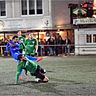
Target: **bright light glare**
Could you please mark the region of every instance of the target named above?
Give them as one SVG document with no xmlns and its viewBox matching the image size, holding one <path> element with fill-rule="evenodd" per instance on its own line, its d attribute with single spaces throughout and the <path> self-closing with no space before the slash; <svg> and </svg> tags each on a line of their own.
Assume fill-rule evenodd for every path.
<svg viewBox="0 0 96 96">
<path fill-rule="evenodd" d="M 94 4 L 93 9 L 96 9 L 96 0 L 94 0 L 94 2 L 93 6 Z"/>
<path fill-rule="evenodd" d="M 94 18 L 96 18 L 96 15 L 93 15 Z"/>
</svg>

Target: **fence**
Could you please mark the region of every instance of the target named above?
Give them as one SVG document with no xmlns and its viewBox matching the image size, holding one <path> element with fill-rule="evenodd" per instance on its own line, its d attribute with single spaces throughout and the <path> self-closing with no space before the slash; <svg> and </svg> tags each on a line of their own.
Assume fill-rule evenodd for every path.
<svg viewBox="0 0 96 96">
<path fill-rule="evenodd" d="M 39 45 L 38 51 L 38 55 L 42 56 L 46 55 L 44 56 L 53 56 L 64 55 L 62 54 L 67 55 L 71 55 L 69 54 L 74 53 L 74 45 L 70 44 L 72 45 Z"/>
<path fill-rule="evenodd" d="M 70 44 L 72 45 L 39 45 L 38 48 L 38 56 L 53 56 L 64 55 L 62 54 L 67 55 L 71 55 L 69 54 L 74 53 L 74 45 Z M 6 46 L 0 46 L 0 54 L 1 56 L 5 56 L 4 51 L 5 53 Z"/>
</svg>

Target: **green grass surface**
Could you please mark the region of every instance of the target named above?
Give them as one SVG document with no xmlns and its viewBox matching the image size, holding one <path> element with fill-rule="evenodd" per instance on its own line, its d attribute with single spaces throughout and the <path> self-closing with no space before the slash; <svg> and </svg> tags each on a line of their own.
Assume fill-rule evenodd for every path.
<svg viewBox="0 0 96 96">
<path fill-rule="evenodd" d="M 24 79 L 24 80 L 20 82 L 20 84 L 19 85 L 15 85 L 15 77 L 16 67 L 16 63 L 13 59 L 9 58 L 0 58 L 0 96 L 96 96 L 96 57 L 94 56 L 71 56 L 67 57 L 49 57 L 44 59 L 43 61 L 39 62 L 39 63 L 42 67 L 46 69 L 47 73 L 46 74 L 49 78 L 50 79 L 48 83 L 35 83 L 34 81 L 34 77 L 30 76 L 30 74 L 28 74 L 28 76 L 23 75 Z"/>
</svg>

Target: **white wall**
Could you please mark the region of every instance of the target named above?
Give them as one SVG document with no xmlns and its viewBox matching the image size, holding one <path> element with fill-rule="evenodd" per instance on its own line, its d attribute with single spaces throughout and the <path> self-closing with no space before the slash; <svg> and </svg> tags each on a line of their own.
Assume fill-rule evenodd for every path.
<svg viewBox="0 0 96 96">
<path fill-rule="evenodd" d="M 86 34 L 96 34 L 96 28 L 87 28 L 83 29 L 76 29 L 74 30 L 75 42 L 75 55 L 77 55 L 82 54 L 80 55 L 89 54 L 96 54 L 96 43 L 87 43 L 86 40 Z"/>
<path fill-rule="evenodd" d="M 2 31 L 15 31 L 25 29 L 29 30 L 40 29 L 44 29 L 45 28 L 46 30 L 46 24 L 45 23 L 47 19 L 49 22 L 48 28 L 49 27 L 50 28 L 52 26 L 51 23 L 52 25 L 51 21 L 51 17 L 49 16 L 44 16 L 46 17 L 38 16 L 40 17 L 35 17 L 29 18 L 25 17 L 19 18 L 11 18 L 3 19 L 4 25 L 4 29 L 3 27 Z"/>
<path fill-rule="evenodd" d="M 6 18 L 11 18 L 13 13 L 11 12 L 13 12 L 12 9 L 13 9 L 12 6 L 12 0 L 8 0 L 10 1 L 6 0 L 6 14 L 7 14 Z"/>
<path fill-rule="evenodd" d="M 22 12 L 21 11 L 21 2 L 20 1 L 22 0 L 14 0 L 13 5 L 13 18 L 16 18 L 21 17 Z"/>
</svg>

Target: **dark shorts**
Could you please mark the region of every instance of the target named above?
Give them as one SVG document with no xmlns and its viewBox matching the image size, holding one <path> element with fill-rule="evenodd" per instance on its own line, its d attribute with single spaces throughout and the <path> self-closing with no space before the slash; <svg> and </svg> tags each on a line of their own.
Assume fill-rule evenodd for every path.
<svg viewBox="0 0 96 96">
<path fill-rule="evenodd" d="M 38 64 L 37 69 L 34 74 L 31 74 L 37 77 L 35 78 L 40 78 L 42 81 L 45 77 L 44 72 L 44 68 L 43 70 Z"/>
</svg>

